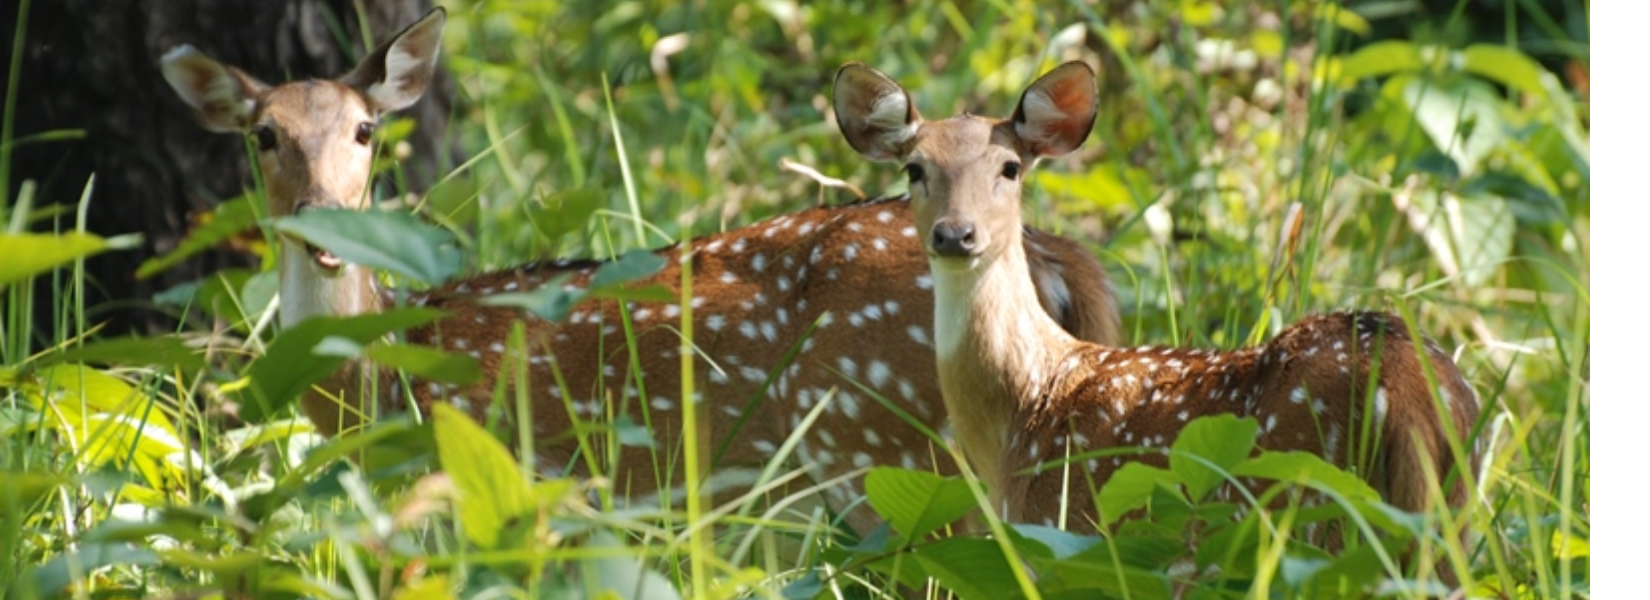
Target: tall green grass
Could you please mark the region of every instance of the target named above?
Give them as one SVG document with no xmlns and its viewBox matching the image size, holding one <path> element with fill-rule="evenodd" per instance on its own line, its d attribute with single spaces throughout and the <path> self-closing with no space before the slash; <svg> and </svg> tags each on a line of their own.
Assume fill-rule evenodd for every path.
<svg viewBox="0 0 1650 600">
<path fill-rule="evenodd" d="M 1486 417 L 1474 434 L 1489 450 L 1472 507 L 1407 519 L 1387 513 L 1334 473 L 1303 465 L 1343 500 L 1326 514 L 1298 506 L 1224 519 L 1231 505 L 1191 497 L 1204 512 L 1189 516 L 1151 487 L 1118 490 L 1155 501 L 1147 519 L 1093 539 L 985 520 L 990 535 L 947 526 L 983 498 L 977 482 L 880 469 L 868 475 L 869 502 L 894 525 L 863 541 L 838 531 L 798 493 L 774 503 L 704 504 L 691 485 L 684 504 L 625 502 L 583 480 L 540 477 L 487 430 L 454 413 L 387 417 L 359 434 L 325 441 L 284 412 L 248 425 L 224 416 L 261 358 L 282 352 L 272 328 L 270 273 L 225 273 L 175 297 L 221 318 L 225 328 L 133 342 L 97 339 L 78 304 L 76 258 L 111 244 L 71 233 L 22 238 L 32 205 L 27 192 L 7 204 L 0 256 L 46 257 L 41 262 L 0 261 L 6 316 L 0 351 L 0 594 L 17 598 L 169 595 L 402 598 L 779 596 L 1156 597 L 1170 589 L 1194 597 L 1424 595 L 1427 575 L 1401 566 L 1391 545 L 1424 532 L 1435 520 L 1466 519 L 1472 541 L 1422 540 L 1481 596 L 1548 598 L 1590 595 L 1589 193 L 1586 110 L 1556 78 L 1514 47 L 1397 39 L 1369 43 L 1370 24 L 1356 12 L 1327 5 L 1187 2 L 1109 10 L 1080 3 L 712 2 L 691 6 L 641 2 L 452 2 L 445 46 L 461 100 L 449 132 L 472 157 L 422 197 L 381 199 L 446 227 L 473 271 L 549 255 L 611 258 L 847 196 L 777 168 L 784 157 L 873 190 L 899 191 L 901 174 L 858 159 L 823 112 L 837 65 L 863 60 L 901 80 L 926 115 L 1003 114 L 1039 70 L 1074 57 L 1103 66 L 1103 107 L 1094 138 L 1076 155 L 1042 165 L 1029 180 L 1027 222 L 1086 241 L 1112 272 L 1133 342 L 1233 347 L 1261 340 L 1306 314 L 1346 307 L 1393 309 L 1452 351 L 1482 399 Z M 31 278 L 46 277 L 67 301 L 50 352 L 29 356 Z M 1294 524 L 1336 518 L 1365 533 L 1338 562 L 1297 543 Z M 1161 542 L 1182 527 L 1252 541 L 1186 568 L 1187 551 Z M 795 481 L 787 444 L 758 480 L 765 492 Z M 714 448 L 692 438 L 682 452 L 691 482 Z M 587 429 L 609 448 L 645 429 Z M 1241 421 L 1200 424 L 1240 438 Z M 405 123 L 381 129 L 392 145 Z"/>
</svg>

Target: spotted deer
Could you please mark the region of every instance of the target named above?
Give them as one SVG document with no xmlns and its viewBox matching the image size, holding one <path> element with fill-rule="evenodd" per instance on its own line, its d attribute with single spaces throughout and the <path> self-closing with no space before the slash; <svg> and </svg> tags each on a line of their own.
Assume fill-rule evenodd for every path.
<svg viewBox="0 0 1650 600">
<path fill-rule="evenodd" d="M 680 299 L 681 268 L 691 265 L 692 346 L 683 343 L 680 302 L 586 301 L 574 307 L 566 323 L 553 323 L 481 301 L 492 294 L 532 290 L 565 273 L 571 286 L 585 286 L 600 261 L 544 261 L 472 277 L 401 297 L 381 288 L 372 272 L 290 236 L 280 238 L 280 319 L 288 328 L 311 317 L 366 314 L 400 303 L 441 308 L 448 315 L 432 325 L 404 332 L 406 340 L 478 358 L 485 376 L 473 385 L 457 386 L 413 379 L 405 386 L 392 371 L 361 360 L 351 362 L 299 399 L 303 412 L 328 435 L 354 427 L 372 415 L 445 402 L 484 416 L 501 375 L 525 364 L 531 400 L 528 407 L 541 465 L 556 470 L 584 465 L 571 432 L 574 425 L 624 414 L 652 428 L 659 451 L 625 445 L 614 469 L 604 469 L 621 491 L 649 491 L 672 484 L 671 467 L 680 444 L 679 353 L 689 349 L 701 358 L 695 368 L 714 446 L 726 446 L 719 465 L 761 465 L 810 410 L 836 390 L 799 447 L 801 461 L 821 482 L 876 463 L 951 470 L 943 452 L 930 452 L 927 439 L 872 400 L 870 392 L 896 403 L 931 430 L 945 423 L 934 374 L 931 281 L 906 201 L 890 199 L 806 210 L 655 251 L 667 266 L 636 284 L 662 286 Z M 445 15 L 439 8 L 368 56 L 353 71 L 336 80 L 313 80 L 270 86 L 184 46 L 162 59 L 164 76 L 209 130 L 247 134 L 255 141 L 271 217 L 285 217 L 304 210 L 368 208 L 373 129 L 380 114 L 407 107 L 420 97 L 433 71 Z M 1117 312 L 1105 273 L 1089 252 L 1071 240 L 1027 230 L 1022 250 L 1032 265 L 1027 276 L 1050 314 L 1079 338 L 1111 343 L 1119 338 Z M 517 320 L 525 322 L 527 352 L 516 357 L 506 350 L 508 331 Z M 854 490 L 837 486 L 829 491 L 835 507 L 846 507 Z M 871 522 L 868 508 L 851 512 L 851 522 L 863 532 Z M 625 319 L 633 326 L 635 347 L 627 345 Z M 597 446 L 592 454 L 607 458 L 609 449 Z"/>
<path fill-rule="evenodd" d="M 1431 342 L 1413 335 L 1398 317 L 1374 311 L 1313 316 L 1287 327 L 1263 346 L 1227 351 L 1156 347 L 1127 348 L 1075 339 L 1039 310 L 1022 241 L 1021 180 L 1039 158 L 1061 156 L 1078 148 L 1089 134 L 1098 108 L 1093 70 L 1073 61 L 1040 77 L 1023 94 L 1012 118 L 1001 120 L 965 115 L 934 122 L 922 120 L 906 91 L 886 75 L 855 62 L 841 68 L 834 81 L 834 104 L 841 130 L 852 147 L 870 160 L 902 162 L 910 181 L 910 203 L 933 277 L 935 350 L 942 397 L 960 447 L 1007 521 L 1055 524 L 1067 516 L 1070 528 L 1094 531 L 1100 522 L 1092 495 L 1128 460 L 1167 464 L 1160 450 L 1138 458 L 1090 458 L 1064 464 L 1078 473 L 1067 496 L 1062 467 L 1037 471 L 1038 465 L 1061 464 L 1064 457 L 1116 447 L 1167 448 L 1190 419 L 1222 412 L 1256 419 L 1260 425 L 1257 446 L 1267 450 L 1312 452 L 1342 467 L 1351 466 L 1363 418 L 1373 418 L 1376 456 L 1364 477 L 1391 504 L 1409 511 L 1423 511 L 1439 488 L 1450 506 L 1460 507 L 1468 498 L 1462 469 L 1477 470 L 1481 458 L 1476 448 L 1457 455 L 1479 414 L 1477 397 L 1452 360 Z"/>
</svg>

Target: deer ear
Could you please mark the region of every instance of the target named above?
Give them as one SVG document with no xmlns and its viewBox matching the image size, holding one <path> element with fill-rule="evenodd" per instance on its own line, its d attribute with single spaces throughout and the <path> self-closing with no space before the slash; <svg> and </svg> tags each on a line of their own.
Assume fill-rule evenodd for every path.
<svg viewBox="0 0 1650 600">
<path fill-rule="evenodd" d="M 268 90 L 268 86 L 237 69 L 220 64 L 189 45 L 182 45 L 174 48 L 162 57 L 160 64 L 164 78 L 182 100 L 192 108 L 197 118 L 206 129 L 217 132 L 244 132 L 250 125 L 257 98 Z"/>
<path fill-rule="evenodd" d="M 858 62 L 845 65 L 837 73 L 834 84 L 834 105 L 839 127 L 851 146 L 861 154 L 873 160 L 884 161 L 896 160 L 904 156 L 922 120 L 906 91 L 889 77 Z"/>
<path fill-rule="evenodd" d="M 440 49 L 445 19 L 445 9 L 437 7 L 420 20 L 399 33 L 388 43 L 381 46 L 365 58 L 348 74 L 339 80 L 360 92 L 381 112 L 392 112 L 410 106 L 421 97 L 434 77 L 436 62 Z"/>
<path fill-rule="evenodd" d="M 1073 61 L 1062 65 L 1041 77 L 1025 91 L 1013 118 L 1016 133 L 1024 143 L 1031 154 L 1042 157 L 1063 155 L 1081 146 L 1088 136 L 1096 118 L 1098 104 L 1097 85 L 1094 71 L 1083 62 Z"/>
</svg>

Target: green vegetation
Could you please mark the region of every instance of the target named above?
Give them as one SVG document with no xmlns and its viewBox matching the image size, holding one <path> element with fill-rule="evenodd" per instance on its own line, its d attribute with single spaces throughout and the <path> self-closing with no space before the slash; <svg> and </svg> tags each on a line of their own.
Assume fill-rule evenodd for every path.
<svg viewBox="0 0 1650 600">
<path fill-rule="evenodd" d="M 1388 32 L 1408 3 L 1166 2 L 1103 10 L 1087 3 L 978 2 L 499 2 L 451 1 L 444 52 L 462 100 L 450 133 L 470 158 L 424 196 L 381 199 L 441 227 L 425 239 L 462 248 L 462 256 L 383 251 L 397 281 L 411 285 L 545 256 L 612 258 L 852 195 L 779 168 L 785 158 L 877 192 L 903 187 L 899 170 L 859 159 L 824 114 L 835 68 L 856 59 L 900 79 L 926 115 L 1004 114 L 1034 75 L 1065 59 L 1102 66 L 1102 114 L 1087 147 L 1043 165 L 1028 180 L 1028 222 L 1088 242 L 1113 275 L 1134 341 L 1232 347 L 1253 342 L 1310 313 L 1348 307 L 1393 309 L 1452 352 L 1484 402 L 1485 468 L 1468 511 L 1410 515 L 1387 508 L 1364 483 L 1311 457 L 1271 453 L 1244 460 L 1255 423 L 1221 416 L 1200 421 L 1174 445 L 1173 469 L 1127 469 L 1099 497 L 1110 515 L 1145 507 L 1145 518 L 1115 523 L 1103 538 L 990 522 L 990 535 L 950 527 L 984 498 L 974 480 L 877 467 L 867 476 L 868 501 L 892 526 L 863 540 L 829 529 L 825 514 L 765 514 L 748 506 L 620 509 L 596 482 L 536 477 L 488 430 L 453 410 L 384 419 L 356 434 L 323 440 L 288 408 L 259 401 L 288 395 L 333 360 L 308 351 L 327 334 L 362 342 L 429 316 L 412 310 L 277 335 L 272 328 L 273 272 L 229 272 L 155 299 L 212 313 L 224 327 L 141 340 L 100 338 L 79 302 L 78 259 L 131 244 L 75 232 L 23 234 L 36 211 L 26 186 L 0 213 L 0 598 L 249 597 L 399 598 L 755 597 L 1169 598 L 1425 596 L 1439 584 L 1398 559 L 1409 542 L 1469 583 L 1475 597 L 1552 598 L 1589 597 L 1590 182 L 1587 102 L 1538 61 L 1587 63 L 1587 45 L 1534 2 L 1516 3 L 1542 37 L 1487 44 L 1458 37 L 1460 13 L 1432 15 L 1413 40 Z M 1267 499 L 1214 500 L 1211 484 L 1235 475 L 1279 481 L 1269 493 L 1287 499 L 1310 487 L 1336 498 L 1329 506 L 1240 511 Z M 31 356 L 31 282 L 44 277 L 58 292 L 69 337 Z M 259 219 L 258 191 L 229 202 L 182 252 L 194 251 Z M 381 354 L 412 371 L 457 380 L 474 374 L 403 346 Z M 1298 540 L 1305 524 L 1343 524 L 1349 548 L 1333 557 Z M 1469 544 L 1428 534 L 1440 520 L 1469 524 Z M 379 134 L 390 149 L 412 124 L 392 117 Z M 325 240 L 330 222 L 283 222 Z M 620 280 L 648 268 L 634 259 L 613 273 Z M 392 216 L 370 225 L 407 240 Z M 790 472 L 782 449 L 766 480 Z M 402 179 L 392 159 L 380 177 Z"/>
</svg>

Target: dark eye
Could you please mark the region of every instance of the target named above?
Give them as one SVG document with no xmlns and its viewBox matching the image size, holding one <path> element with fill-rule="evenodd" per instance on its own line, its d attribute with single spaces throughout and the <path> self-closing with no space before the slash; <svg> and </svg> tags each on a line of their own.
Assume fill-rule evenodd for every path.
<svg viewBox="0 0 1650 600">
<path fill-rule="evenodd" d="M 1014 161 L 1009 161 L 1004 164 L 1002 172 L 1002 177 L 1006 179 L 1014 180 L 1019 178 L 1021 167 L 1021 163 Z"/>
<path fill-rule="evenodd" d="M 355 137 L 356 141 L 360 144 L 365 145 L 369 144 L 376 129 L 376 124 L 371 122 L 364 122 L 359 124 L 356 130 Z"/>
<path fill-rule="evenodd" d="M 911 184 L 915 184 L 923 181 L 924 177 L 923 167 L 915 163 L 910 163 L 905 166 L 906 173 Z"/>
<path fill-rule="evenodd" d="M 256 139 L 259 151 L 270 151 L 276 148 L 277 138 L 273 129 L 268 126 L 260 126 L 253 134 Z"/>
</svg>

